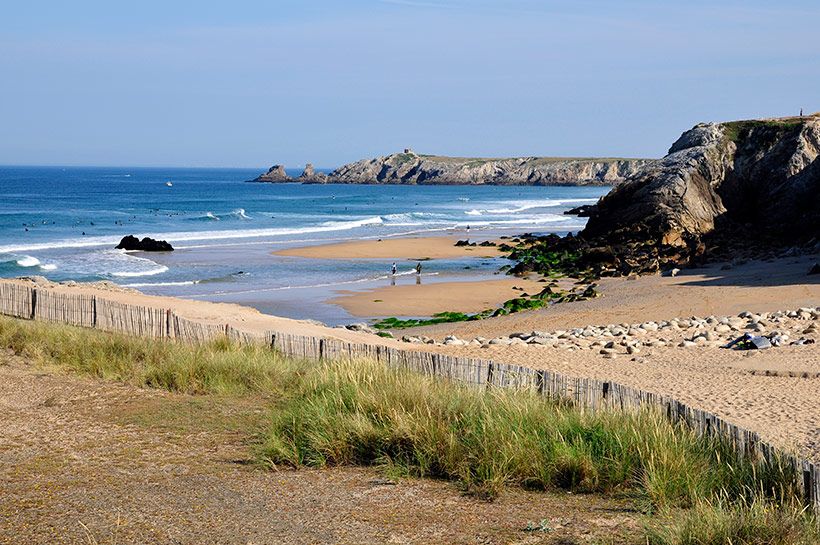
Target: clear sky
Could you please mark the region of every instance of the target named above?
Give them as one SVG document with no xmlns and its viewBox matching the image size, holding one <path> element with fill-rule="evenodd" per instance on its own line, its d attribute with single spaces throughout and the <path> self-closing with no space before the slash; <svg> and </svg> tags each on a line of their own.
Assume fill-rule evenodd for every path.
<svg viewBox="0 0 820 545">
<path fill-rule="evenodd" d="M 412 146 L 419 152 L 471 156 L 571 155 L 576 156 L 661 156 L 680 133 L 700 121 L 784 115 L 820 110 L 820 3 L 815 0 L 541 0 L 327 0 L 219 1 L 5 0 L 0 17 L 0 164 L 235 166 L 263 167 L 277 162 L 295 168 L 308 162 L 327 167 Z"/>
</svg>

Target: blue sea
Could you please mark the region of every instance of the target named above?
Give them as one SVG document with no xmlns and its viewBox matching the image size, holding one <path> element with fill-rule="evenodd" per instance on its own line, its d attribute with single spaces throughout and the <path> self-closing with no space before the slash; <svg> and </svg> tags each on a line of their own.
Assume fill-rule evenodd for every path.
<svg viewBox="0 0 820 545">
<path fill-rule="evenodd" d="M 333 325 L 357 320 L 338 306 L 325 302 L 340 290 L 370 289 L 392 283 L 415 283 L 412 261 L 399 261 L 399 277 L 391 279 L 389 272 L 392 260 L 319 260 L 271 255 L 279 249 L 355 239 L 374 239 L 407 235 L 449 235 L 477 239 L 528 232 L 561 233 L 582 229 L 584 220 L 561 213 L 570 207 L 594 202 L 609 189 L 598 187 L 398 186 L 269 184 L 245 183 L 261 172 L 253 169 L 0 167 L 0 277 L 41 275 L 57 281 L 68 280 L 86 281 L 107 280 L 151 294 L 251 305 L 266 313 L 298 318 L 313 318 Z M 507 261 L 502 258 L 478 260 L 468 258 L 429 261 L 421 282 L 472 280 L 493 277 Z M 125 252 L 113 249 L 123 236 L 131 234 L 169 241 L 176 251 L 168 253 Z"/>
</svg>

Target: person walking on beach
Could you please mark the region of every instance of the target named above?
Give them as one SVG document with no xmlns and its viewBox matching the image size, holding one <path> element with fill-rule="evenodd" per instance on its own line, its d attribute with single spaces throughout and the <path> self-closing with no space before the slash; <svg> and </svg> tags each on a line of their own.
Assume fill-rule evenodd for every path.
<svg viewBox="0 0 820 545">
<path fill-rule="evenodd" d="M 394 277 L 397 273 L 397 266 L 395 262 L 392 263 L 391 273 Z"/>
</svg>

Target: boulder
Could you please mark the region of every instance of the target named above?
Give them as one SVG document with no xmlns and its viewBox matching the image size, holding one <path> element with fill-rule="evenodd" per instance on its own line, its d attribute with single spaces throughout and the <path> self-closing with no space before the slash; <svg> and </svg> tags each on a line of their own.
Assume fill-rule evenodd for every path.
<svg viewBox="0 0 820 545">
<path fill-rule="evenodd" d="M 149 237 L 145 237 L 141 240 L 133 235 L 127 235 L 121 239 L 120 243 L 115 247 L 118 249 L 133 251 L 160 252 L 169 251 L 173 251 L 173 248 L 171 244 L 162 240 L 156 240 Z"/>
</svg>

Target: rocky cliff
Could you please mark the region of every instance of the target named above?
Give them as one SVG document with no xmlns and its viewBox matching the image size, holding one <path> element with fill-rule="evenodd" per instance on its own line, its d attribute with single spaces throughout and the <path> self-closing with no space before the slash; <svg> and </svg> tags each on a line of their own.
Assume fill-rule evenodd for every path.
<svg viewBox="0 0 820 545">
<path fill-rule="evenodd" d="M 298 181 L 310 183 L 412 184 L 425 184 L 478 185 L 482 184 L 535 185 L 614 185 L 655 161 L 644 159 L 554 158 L 534 157 L 501 159 L 459 158 L 416 154 L 409 149 L 401 153 L 363 160 L 340 167 L 328 175 L 316 174 L 311 167 L 296 180 L 282 179 L 278 174 L 274 177 L 265 174 L 253 181 L 263 182 Z"/>
<path fill-rule="evenodd" d="M 788 118 L 701 124 L 686 132 L 672 145 L 667 156 L 627 179 L 602 199 L 592 213 L 583 235 L 587 237 L 614 236 L 621 239 L 655 239 L 660 245 L 693 249 L 708 241 L 726 237 L 745 240 L 750 245 L 761 244 L 765 240 L 806 240 L 820 236 L 820 146 L 820 114 L 801 118 Z"/>
<path fill-rule="evenodd" d="M 814 116 L 701 124 L 686 132 L 674 143 L 665 157 L 630 176 L 589 209 L 572 211 L 589 215 L 587 226 L 576 236 L 524 236 L 518 246 L 509 248 L 511 258 L 517 261 L 511 272 L 521 275 L 531 271 L 590 277 L 654 273 L 660 270 L 700 263 L 708 259 L 727 260 L 793 255 L 801 251 L 815 252 L 820 245 L 820 113 Z"/>
</svg>

